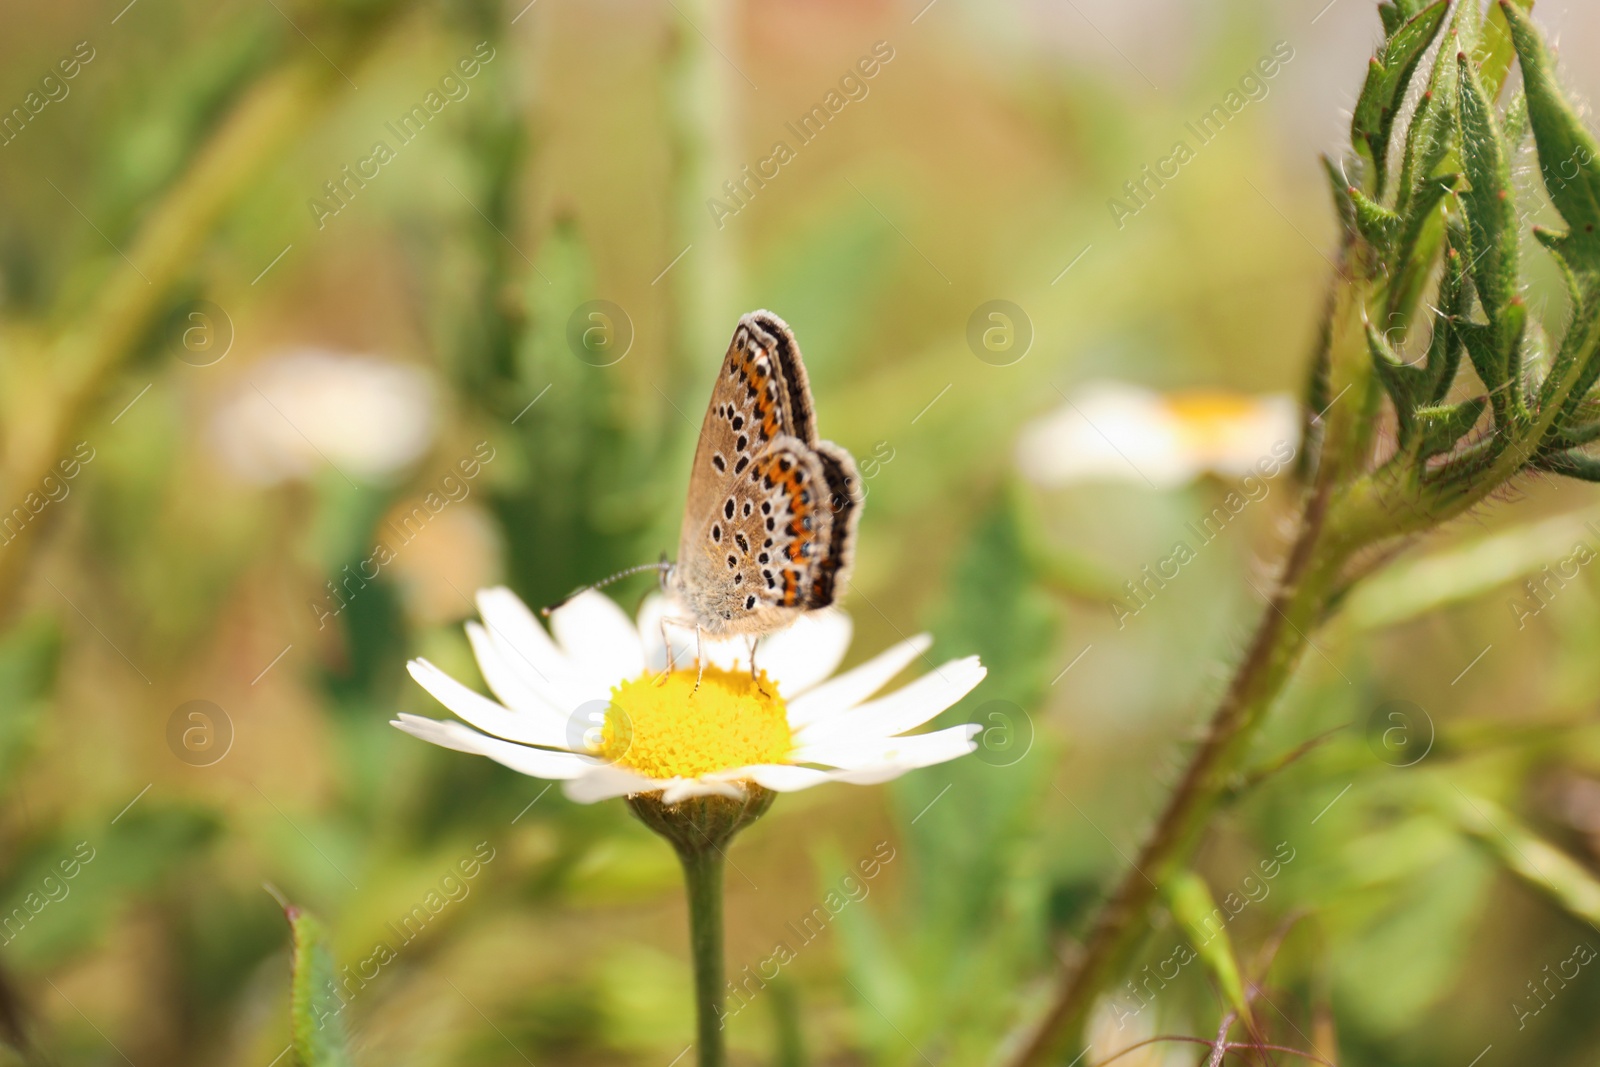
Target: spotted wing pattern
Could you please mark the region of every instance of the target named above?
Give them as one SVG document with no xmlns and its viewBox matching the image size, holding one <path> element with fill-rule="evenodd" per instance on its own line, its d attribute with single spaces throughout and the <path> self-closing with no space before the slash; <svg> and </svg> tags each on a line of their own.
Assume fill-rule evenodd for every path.
<svg viewBox="0 0 1600 1067">
<path fill-rule="evenodd" d="M 742 317 L 719 373 L 698 445 L 682 533 L 675 583 L 700 625 L 714 633 L 766 633 L 786 625 L 797 613 L 832 604 L 848 569 L 861 497 L 855 464 L 846 450 L 815 438 L 813 407 L 797 344 L 785 323 L 768 312 L 758 312 Z"/>
</svg>

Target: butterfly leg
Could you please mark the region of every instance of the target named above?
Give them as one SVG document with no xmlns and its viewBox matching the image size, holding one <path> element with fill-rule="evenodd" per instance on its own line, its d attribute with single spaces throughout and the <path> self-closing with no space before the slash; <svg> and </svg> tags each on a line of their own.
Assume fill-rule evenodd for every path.
<svg viewBox="0 0 1600 1067">
<path fill-rule="evenodd" d="M 695 687 L 692 692 L 697 692 L 703 679 L 704 663 L 701 628 L 695 623 L 696 645 L 697 675 Z"/>
<path fill-rule="evenodd" d="M 698 625 L 691 619 L 663 616 L 659 621 L 660 629 L 666 656 L 666 664 L 665 669 L 657 679 L 657 684 L 665 684 L 665 679 L 675 670 L 675 662 L 673 646 L 667 632 L 668 623 L 685 628 L 694 627 L 696 634 L 696 658 L 700 660 L 700 633 Z"/>
<path fill-rule="evenodd" d="M 760 635 L 749 635 L 747 639 L 748 657 L 751 678 L 754 682 L 758 677 L 758 672 L 756 662 L 756 651 L 759 643 Z"/>
</svg>

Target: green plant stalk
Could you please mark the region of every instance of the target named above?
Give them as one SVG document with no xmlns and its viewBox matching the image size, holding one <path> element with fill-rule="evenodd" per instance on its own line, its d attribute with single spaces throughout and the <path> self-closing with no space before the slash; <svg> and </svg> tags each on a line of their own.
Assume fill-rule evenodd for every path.
<svg viewBox="0 0 1600 1067">
<path fill-rule="evenodd" d="M 1043 1067 L 1059 1058 L 1080 1031 L 1097 993 L 1127 961 L 1143 932 L 1141 918 L 1158 899 L 1158 887 L 1181 870 L 1209 817 L 1225 795 L 1255 735 L 1309 643 L 1308 632 L 1314 628 L 1348 553 L 1325 538 L 1327 509 L 1332 495 L 1332 482 L 1323 480 L 1307 499 L 1296 540 L 1242 662 L 1213 717 L 1205 737 L 1132 866 L 1100 912 L 1079 963 L 1063 983 L 1045 1019 L 1008 1062 L 1014 1067 Z"/>
<path fill-rule="evenodd" d="M 733 325 L 730 310 L 736 297 L 733 242 L 725 230 L 740 223 L 736 217 L 715 216 L 709 203 L 713 198 L 736 208 L 721 187 L 725 181 L 738 177 L 735 157 L 736 103 L 746 91 L 713 42 L 727 42 L 730 10 L 726 0 L 680 0 L 671 13 L 672 37 L 664 71 L 667 133 L 670 155 L 670 247 L 664 250 L 666 257 L 684 256 L 667 269 L 665 282 L 671 294 L 672 356 L 686 379 L 693 380 L 708 361 L 720 361 Z"/>
<path fill-rule="evenodd" d="M 134 351 L 160 313 L 173 288 L 199 258 L 199 250 L 227 209 L 288 141 L 338 98 L 342 77 L 320 56 L 279 65 L 250 88 L 176 181 L 152 209 L 127 253 L 137 271 L 113 258 L 114 268 L 94 300 L 41 356 L 51 361 L 51 374 L 61 384 L 39 427 L 16 443 L 7 483 L 22 490 L 38 485 L 67 451 L 119 367 Z M 42 541 L 41 523 L 32 524 L 0 558 L 0 622 L 10 615 L 28 568 L 31 550 Z M 365 53 L 391 21 L 384 17 L 366 25 L 347 51 L 351 56 Z"/>
<path fill-rule="evenodd" d="M 627 799 L 628 806 L 642 822 L 672 845 L 684 869 L 689 910 L 691 951 L 696 999 L 698 1061 L 701 1067 L 725 1067 L 726 1055 L 722 1026 L 725 983 L 723 953 L 723 891 L 725 850 L 740 830 L 752 823 L 768 810 L 777 794 L 752 784 L 736 797 L 717 795 L 694 797 L 672 805 L 664 804 L 659 793 L 634 794 Z"/>
<path fill-rule="evenodd" d="M 1310 643 L 1309 635 L 1326 616 L 1346 563 L 1364 544 L 1349 537 L 1332 514 L 1345 498 L 1340 488 L 1369 452 L 1377 393 L 1366 347 L 1364 317 L 1368 307 L 1387 298 L 1365 278 L 1362 267 L 1363 248 L 1348 246 L 1325 327 L 1332 402 L 1328 405 L 1314 483 L 1305 498 L 1295 537 L 1245 655 L 1212 717 L 1205 736 L 1133 864 L 1098 915 L 1077 967 L 1066 976 L 1043 1020 L 1009 1060 L 1010 1067 L 1041 1067 L 1056 1060 L 1080 1031 L 1099 989 L 1127 963 L 1143 932 L 1142 918 L 1157 901 L 1161 886 L 1181 873 L 1211 814 L 1229 796 L 1257 733 Z"/>
<path fill-rule="evenodd" d="M 725 1067 L 726 1053 L 722 1023 L 725 979 L 723 917 L 724 856 L 718 848 L 680 851 L 687 889 L 696 1008 L 698 1060 L 700 1067 Z"/>
</svg>

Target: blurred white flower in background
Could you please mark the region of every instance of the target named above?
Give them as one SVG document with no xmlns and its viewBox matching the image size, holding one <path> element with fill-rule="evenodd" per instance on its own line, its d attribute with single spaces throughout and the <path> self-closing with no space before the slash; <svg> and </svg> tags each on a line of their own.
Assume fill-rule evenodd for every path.
<svg viewBox="0 0 1600 1067">
<path fill-rule="evenodd" d="M 1126 383 L 1107 381 L 1084 384 L 1061 408 L 1030 423 L 1022 430 L 1017 447 L 1017 463 L 1025 478 L 1045 487 L 1092 482 L 1147 482 L 1157 488 L 1179 487 L 1206 473 L 1236 478 L 1251 473 L 1274 474 L 1293 457 L 1299 434 L 1299 407 L 1293 397 L 1281 394 L 1259 396 L 1216 390 L 1198 390 L 1162 394 Z"/>
<path fill-rule="evenodd" d="M 319 466 L 330 464 L 348 477 L 381 479 L 409 465 L 427 451 L 437 426 L 435 388 L 429 375 L 416 368 L 375 357 L 314 348 L 298 348 L 275 354 L 250 367 L 219 406 L 211 422 L 211 434 L 223 463 L 248 481 L 265 485 L 309 477 Z"/>
</svg>

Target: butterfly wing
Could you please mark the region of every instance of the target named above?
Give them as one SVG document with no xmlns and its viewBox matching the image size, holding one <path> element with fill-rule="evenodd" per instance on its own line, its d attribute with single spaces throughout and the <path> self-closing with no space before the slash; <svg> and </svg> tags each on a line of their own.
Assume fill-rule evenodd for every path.
<svg viewBox="0 0 1600 1067">
<path fill-rule="evenodd" d="M 783 627 L 801 612 L 832 604 L 848 571 L 861 499 L 855 464 L 846 450 L 815 438 L 813 405 L 799 349 L 788 326 L 769 312 L 754 312 L 740 319 L 717 380 L 698 443 L 681 537 L 676 586 L 702 627 L 714 633 L 764 633 Z"/>
</svg>

